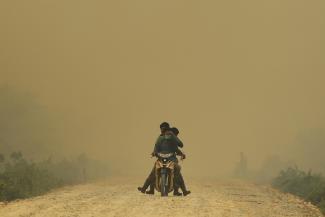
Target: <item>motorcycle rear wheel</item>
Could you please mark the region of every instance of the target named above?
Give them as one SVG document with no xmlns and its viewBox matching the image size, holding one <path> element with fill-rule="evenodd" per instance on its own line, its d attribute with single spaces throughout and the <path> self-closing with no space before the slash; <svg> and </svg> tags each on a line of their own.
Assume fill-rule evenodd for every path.
<svg viewBox="0 0 325 217">
<path fill-rule="evenodd" d="M 160 189 L 161 187 L 160 191 L 161 189 L 161 195 L 162 197 L 167 196 L 168 196 L 168 193 L 167 186 L 168 188 L 167 183 L 167 174 L 161 174 L 161 182 Z"/>
</svg>

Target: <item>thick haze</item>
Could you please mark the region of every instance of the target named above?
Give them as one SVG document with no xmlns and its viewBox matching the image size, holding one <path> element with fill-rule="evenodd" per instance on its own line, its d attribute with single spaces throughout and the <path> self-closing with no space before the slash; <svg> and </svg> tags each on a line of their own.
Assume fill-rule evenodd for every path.
<svg viewBox="0 0 325 217">
<path fill-rule="evenodd" d="M 130 0 L 126 1 L 74 0 L 67 1 L 3 0 L 0 5 L 0 84 L 19 92 L 32 94 L 56 121 L 56 129 L 60 130 L 57 148 L 64 153 L 76 152 L 86 152 L 95 157 L 109 161 L 113 170 L 118 171 L 124 168 L 125 173 L 148 173 L 153 160 L 149 158 L 155 140 L 159 133 L 159 122 L 168 121 L 179 128 L 188 158 L 184 163 L 184 173 L 201 176 L 222 174 L 230 171 L 238 160 L 240 150 L 246 153 L 250 167 L 257 168 L 268 155 L 275 155 L 307 165 L 316 165 L 306 159 L 325 151 L 325 4 L 323 0 L 292 0 L 202 1 L 178 0 L 174 1 Z M 316 144 L 313 154 L 303 155 L 310 142 Z"/>
</svg>

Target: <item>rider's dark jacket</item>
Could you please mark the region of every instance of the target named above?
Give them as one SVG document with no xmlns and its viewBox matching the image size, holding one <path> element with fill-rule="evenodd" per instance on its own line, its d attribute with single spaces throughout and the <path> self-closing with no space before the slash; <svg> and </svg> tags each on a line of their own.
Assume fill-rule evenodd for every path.
<svg viewBox="0 0 325 217">
<path fill-rule="evenodd" d="M 175 158 L 177 161 L 176 154 L 181 153 L 181 151 L 177 148 L 179 147 L 183 147 L 183 144 L 180 139 L 171 132 L 169 131 L 168 131 L 164 134 L 159 136 L 157 140 L 155 145 L 154 152 L 155 156 L 158 153 L 174 153 L 175 155 L 173 158 Z"/>
</svg>

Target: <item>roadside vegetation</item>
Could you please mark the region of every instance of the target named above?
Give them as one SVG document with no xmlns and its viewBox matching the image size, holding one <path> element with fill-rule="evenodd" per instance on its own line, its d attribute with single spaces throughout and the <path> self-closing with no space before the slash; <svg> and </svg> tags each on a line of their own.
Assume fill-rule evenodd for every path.
<svg viewBox="0 0 325 217">
<path fill-rule="evenodd" d="M 313 173 L 310 171 L 307 172 L 300 169 L 296 166 L 291 166 L 295 163 L 281 160 L 278 156 L 270 156 L 262 163 L 261 167 L 257 170 L 250 170 L 247 165 L 247 160 L 246 156 L 242 153 L 240 153 L 240 159 L 237 163 L 233 173 L 233 177 L 245 180 L 252 181 L 256 183 L 263 184 L 267 184 L 271 183 L 273 187 L 283 192 L 292 194 L 298 196 L 306 201 L 310 202 L 315 205 L 320 209 L 323 214 L 325 214 L 325 177 L 320 173 Z"/>
<path fill-rule="evenodd" d="M 307 172 L 301 170 L 296 167 L 290 167 L 285 170 L 282 170 L 278 176 L 273 180 L 272 185 L 276 188 L 284 192 L 293 194 L 299 196 L 305 200 L 310 202 L 320 208 L 320 209 L 325 215 L 325 177 L 320 174 L 313 174 L 311 171 Z"/>
<path fill-rule="evenodd" d="M 84 154 L 80 155 L 74 159 L 66 159 L 55 161 L 50 158 L 44 161 L 34 162 L 26 160 L 20 152 L 14 152 L 9 156 L 0 155 L 0 201 L 8 201 L 36 196 L 43 194 L 51 190 L 62 186 L 82 183 L 103 177 L 108 174 L 106 166 L 94 160 L 90 159 Z"/>
</svg>

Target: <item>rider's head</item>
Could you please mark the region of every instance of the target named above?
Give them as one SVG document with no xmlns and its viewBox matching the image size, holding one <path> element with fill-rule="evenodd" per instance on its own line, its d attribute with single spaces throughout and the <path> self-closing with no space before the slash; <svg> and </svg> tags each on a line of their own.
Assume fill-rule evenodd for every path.
<svg viewBox="0 0 325 217">
<path fill-rule="evenodd" d="M 170 129 L 170 127 L 169 123 L 165 122 L 164 122 L 160 124 L 160 127 L 161 133 L 165 133 L 166 131 Z"/>
<path fill-rule="evenodd" d="M 174 127 L 170 129 L 176 136 L 179 134 L 179 130 L 175 127 Z"/>
</svg>

